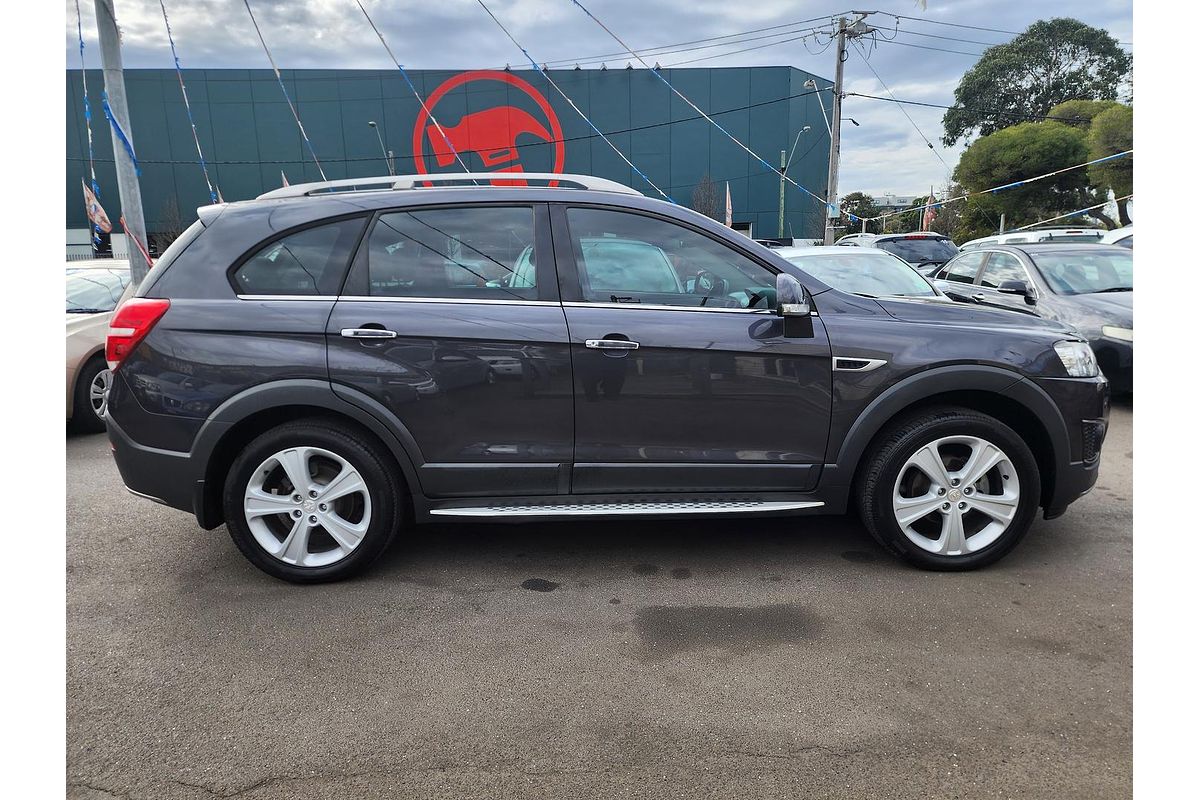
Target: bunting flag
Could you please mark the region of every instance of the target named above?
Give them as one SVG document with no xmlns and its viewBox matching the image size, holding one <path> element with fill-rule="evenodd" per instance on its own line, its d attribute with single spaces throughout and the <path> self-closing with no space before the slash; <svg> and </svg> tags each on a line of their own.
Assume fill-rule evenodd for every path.
<svg viewBox="0 0 1200 800">
<path fill-rule="evenodd" d="M 281 168 L 281 172 L 282 186 L 287 187 L 290 185 L 283 170 Z"/>
<path fill-rule="evenodd" d="M 82 186 L 88 218 L 95 228 L 97 232 L 110 233 L 112 229 L 111 223 L 106 213 L 93 192 L 88 186 L 86 182 L 81 179 Z"/>
<path fill-rule="evenodd" d="M 726 185 L 725 212 L 725 225 L 730 228 L 732 228 L 733 222 L 732 215 L 733 213 L 730 188 L 728 181 Z"/>
</svg>

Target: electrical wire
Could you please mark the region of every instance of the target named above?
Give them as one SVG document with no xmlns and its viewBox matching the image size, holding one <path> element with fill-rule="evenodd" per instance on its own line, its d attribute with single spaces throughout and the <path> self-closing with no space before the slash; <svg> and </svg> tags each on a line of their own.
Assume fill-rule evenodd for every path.
<svg viewBox="0 0 1200 800">
<path fill-rule="evenodd" d="M 675 87 L 657 70 L 651 69 L 640 54 L 632 49 L 616 34 L 595 16 L 578 0 L 568 0 L 586 15 L 662 82 L 667 86 L 670 91 L 708 121 L 729 139 L 769 170 L 773 172 L 786 182 L 793 185 L 805 194 L 822 203 L 834 217 L 841 212 L 836 205 L 836 198 L 825 198 L 800 184 L 752 150 L 739 139 L 723 127 L 697 106 L 694 102 Z"/>
<path fill-rule="evenodd" d="M 877 80 L 884 88 L 918 134 L 925 142 L 945 169 L 949 180 L 952 176 L 953 170 L 908 113 L 904 106 L 897 101 L 893 92 L 880 76 L 871 63 L 865 51 L 857 40 L 852 40 L 863 60 Z"/>
<path fill-rule="evenodd" d="M 906 105 L 914 105 L 923 107 L 943 109 L 960 109 L 1024 120 L 1072 122 L 1085 122 L 1087 118 L 1079 117 L 1062 117 L 1050 115 L 1041 115 L 1025 114 L 1018 112 L 1009 112 L 997 109 L 940 104 L 918 101 L 897 99 L 893 97 L 885 97 L 856 92 L 847 92 L 845 96 L 851 96 Z"/>
<path fill-rule="evenodd" d="M 471 171 L 449 139 L 443 128 L 426 104 L 410 78 L 407 72 L 397 59 L 390 47 L 361 2 L 355 1 L 391 59 L 399 70 L 405 82 L 417 101 L 421 109 L 433 124 L 444 142 L 465 173 Z M 477 185 L 478 181 L 472 181 Z"/>
<path fill-rule="evenodd" d="M 286 89 L 279 69 L 276 64 L 261 32 L 248 0 L 243 0 L 261 44 L 274 72 L 281 90 L 296 122 L 303 139 L 323 180 L 327 180 L 325 173 L 317 157 L 313 146 L 306 133 L 297 111 Z"/>
<path fill-rule="evenodd" d="M 540 67 L 525 48 L 518 42 L 482 0 L 476 0 L 479 4 L 510 40 L 527 58 L 535 70 L 539 72 L 583 120 L 630 168 L 662 197 L 669 202 L 675 204 L 673 198 L 660 188 L 641 170 L 614 144 L 608 138 L 558 85 L 549 75 L 547 71 Z"/>
</svg>

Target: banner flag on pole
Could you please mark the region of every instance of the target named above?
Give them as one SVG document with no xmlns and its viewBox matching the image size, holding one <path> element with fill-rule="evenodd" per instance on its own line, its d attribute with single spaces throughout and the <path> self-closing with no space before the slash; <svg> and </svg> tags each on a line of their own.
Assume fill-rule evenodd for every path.
<svg viewBox="0 0 1200 800">
<path fill-rule="evenodd" d="M 283 170 L 281 168 L 281 172 L 282 186 L 287 187 L 290 185 Z"/>
<path fill-rule="evenodd" d="M 936 216 L 935 203 L 937 202 L 931 186 L 931 192 L 929 198 L 929 204 L 923 216 L 921 230 L 926 231 L 931 230 L 931 225 Z"/>
<path fill-rule="evenodd" d="M 86 182 L 81 179 L 88 219 L 95 227 L 98 231 L 109 234 L 112 230 L 112 225 L 105 211 L 100 204 L 92 190 L 88 187 Z"/>
<path fill-rule="evenodd" d="M 729 182 L 727 180 L 726 187 L 725 210 L 725 226 L 732 228 L 733 223 L 732 216 L 733 212 Z"/>
</svg>

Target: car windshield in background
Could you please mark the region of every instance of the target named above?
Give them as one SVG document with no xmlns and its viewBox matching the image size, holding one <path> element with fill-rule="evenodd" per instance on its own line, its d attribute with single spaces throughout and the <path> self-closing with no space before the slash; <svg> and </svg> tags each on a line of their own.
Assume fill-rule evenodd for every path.
<svg viewBox="0 0 1200 800">
<path fill-rule="evenodd" d="M 130 280 L 128 271 L 100 269 L 90 269 L 74 272 L 66 276 L 66 313 L 98 313 L 112 311 Z"/>
<path fill-rule="evenodd" d="M 892 257 L 870 252 L 849 251 L 809 256 L 799 255 L 788 257 L 789 261 L 819 280 L 840 290 L 850 293 L 875 297 L 890 296 L 917 297 L 935 297 L 937 293 L 911 266 Z"/>
<path fill-rule="evenodd" d="M 953 243 L 946 239 L 929 237 L 915 237 L 911 238 L 894 238 L 878 240 L 876 246 L 881 249 L 894 254 L 911 264 L 932 263 L 944 263 L 957 254 L 957 250 Z"/>
<path fill-rule="evenodd" d="M 1049 286 L 1058 294 L 1071 295 L 1111 292 L 1133 291 L 1133 262 L 1132 253 L 1055 250 L 1032 254 L 1033 259 Z"/>
</svg>

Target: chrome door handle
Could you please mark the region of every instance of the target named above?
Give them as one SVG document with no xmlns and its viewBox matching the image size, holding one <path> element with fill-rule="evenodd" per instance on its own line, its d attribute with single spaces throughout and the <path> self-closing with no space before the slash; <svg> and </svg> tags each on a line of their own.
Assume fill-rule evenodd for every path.
<svg viewBox="0 0 1200 800">
<path fill-rule="evenodd" d="M 983 293 L 978 293 L 971 295 L 972 299 L 978 302 L 982 302 L 985 301 L 986 297 Z"/>
<path fill-rule="evenodd" d="M 613 350 L 637 350 L 641 345 L 635 341 L 616 339 L 586 339 L 585 346 L 592 349 Z"/>
<path fill-rule="evenodd" d="M 380 328 L 346 328 L 341 330 L 341 336 L 348 338 L 373 339 L 388 339 L 397 337 L 398 333 L 394 331 Z"/>
</svg>

